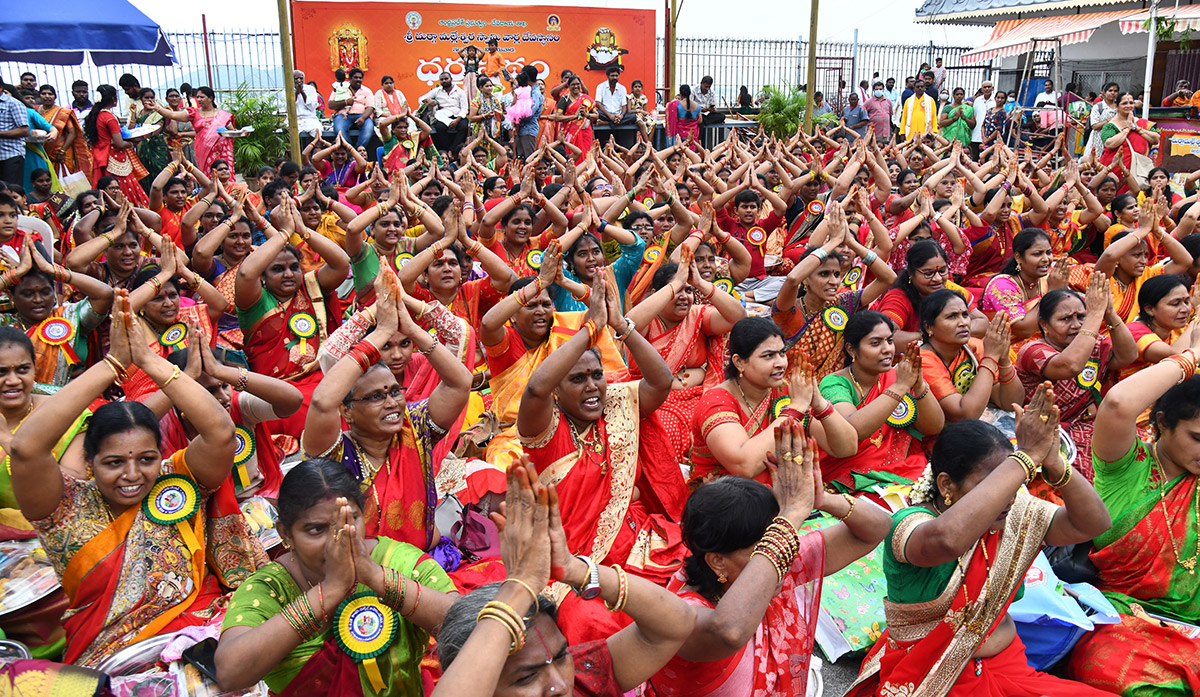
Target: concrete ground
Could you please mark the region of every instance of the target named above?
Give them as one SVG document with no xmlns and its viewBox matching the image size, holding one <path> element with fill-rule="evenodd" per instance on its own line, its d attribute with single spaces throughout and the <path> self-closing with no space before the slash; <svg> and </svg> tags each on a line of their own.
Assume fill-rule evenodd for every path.
<svg viewBox="0 0 1200 697">
<path fill-rule="evenodd" d="M 861 657 L 844 656 L 835 663 L 824 662 L 821 671 L 824 687 L 823 697 L 843 697 L 857 676 L 861 663 Z M 821 656 L 818 650 L 816 655 Z"/>
</svg>

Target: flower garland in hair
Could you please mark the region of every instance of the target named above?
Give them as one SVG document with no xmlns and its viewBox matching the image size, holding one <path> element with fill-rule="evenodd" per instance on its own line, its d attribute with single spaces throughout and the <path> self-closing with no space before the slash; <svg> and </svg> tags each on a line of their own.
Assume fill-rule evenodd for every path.
<svg viewBox="0 0 1200 697">
<path fill-rule="evenodd" d="M 933 470 L 930 463 L 925 469 L 921 476 L 913 483 L 909 497 L 910 505 L 917 505 L 934 500 L 935 487 Z"/>
</svg>

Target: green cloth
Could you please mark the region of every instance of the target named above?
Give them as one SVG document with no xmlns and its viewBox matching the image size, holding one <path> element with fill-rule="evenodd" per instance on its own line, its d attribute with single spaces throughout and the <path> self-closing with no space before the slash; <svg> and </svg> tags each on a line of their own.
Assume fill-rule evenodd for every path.
<svg viewBox="0 0 1200 697">
<path fill-rule="evenodd" d="M 280 563 L 272 562 L 258 570 L 233 592 L 222 627 L 223 632 L 232 627 L 257 627 L 281 612 L 282 607 L 299 597 L 301 590 L 286 569 Z M 423 694 L 419 666 L 428 644 L 429 634 L 412 623 L 397 616 L 399 627 L 395 640 L 386 652 L 377 657 L 380 672 L 389 682 L 384 692 L 374 693 L 366 676 L 360 671 L 363 694 L 368 697 L 398 697 Z M 439 564 L 415 546 L 381 537 L 371 555 L 372 559 L 383 566 L 393 569 L 429 588 L 444 592 L 455 591 L 454 585 Z M 282 662 L 265 675 L 263 679 L 274 694 L 282 692 L 299 673 L 308 659 L 320 650 L 330 635 L 331 629 L 293 649 Z M 355 592 L 368 589 L 360 583 Z"/>
<path fill-rule="evenodd" d="M 892 539 L 900 522 L 909 516 L 918 513 L 933 514 L 936 518 L 936 512 L 922 506 L 912 506 L 900 510 L 893 515 L 893 526 L 883 544 L 884 556 L 882 565 L 887 582 L 887 597 L 890 602 L 905 604 L 923 603 L 939 597 L 945 590 L 952 577 L 958 562 L 954 560 L 934 567 L 921 567 L 897 560 L 893 552 Z M 1023 581 L 1016 594 L 1016 600 L 1021 600 L 1024 590 Z"/>
<path fill-rule="evenodd" d="M 952 122 L 941 128 L 941 134 L 949 140 L 956 140 L 968 146 L 971 142 L 972 128 L 966 120 L 974 117 L 974 108 L 966 103 L 958 106 L 947 104 L 941 110 L 941 115 L 949 115 L 955 111 Z"/>
<path fill-rule="evenodd" d="M 1102 550 L 1130 533 L 1149 515 L 1157 510 L 1161 512 L 1162 496 L 1170 494 L 1175 488 L 1189 483 L 1188 478 L 1197 476 L 1186 472 L 1166 483 L 1163 493 L 1154 478 L 1152 446 L 1137 438 L 1128 452 L 1117 460 L 1108 463 L 1093 454 L 1094 486 L 1108 510 L 1113 523 L 1110 529 L 1096 538 L 1094 544 L 1097 550 Z M 1200 576 L 1191 574 L 1176 562 L 1168 539 L 1164 566 L 1147 571 L 1157 577 L 1165 571 L 1170 575 L 1164 596 L 1153 598 L 1136 598 L 1116 591 L 1104 590 L 1106 596 L 1121 613 L 1130 614 L 1130 605 L 1137 602 L 1149 613 L 1178 619 L 1193 624 L 1200 624 L 1200 604 L 1195 599 L 1200 596 Z M 1187 557 L 1197 549 L 1200 538 L 1192 508 L 1197 504 L 1194 496 L 1184 510 L 1168 510 L 1169 518 L 1176 521 L 1178 516 L 1185 516 L 1188 523 L 1185 538 L 1177 540 L 1182 556 Z"/>
<path fill-rule="evenodd" d="M 86 430 L 92 411 L 84 410 L 76 419 L 52 449 L 52 453 L 56 460 L 60 460 L 63 455 L 76 436 Z M 19 510 L 19 506 L 12 491 L 11 468 L 9 456 L 5 454 L 0 462 L 0 508 L 9 508 Z"/>
<path fill-rule="evenodd" d="M 832 404 L 847 403 L 858 406 L 860 402 L 850 378 L 835 373 L 826 376 L 819 382 L 819 389 L 823 397 Z"/>
</svg>

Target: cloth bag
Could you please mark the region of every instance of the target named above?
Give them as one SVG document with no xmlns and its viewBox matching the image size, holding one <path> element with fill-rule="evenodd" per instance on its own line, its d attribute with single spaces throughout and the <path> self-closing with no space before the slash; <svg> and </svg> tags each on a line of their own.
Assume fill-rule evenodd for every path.
<svg viewBox="0 0 1200 697">
<path fill-rule="evenodd" d="M 91 188 L 91 184 L 83 172 L 68 172 L 64 166 L 63 168 L 60 164 L 58 174 L 58 182 L 61 192 L 72 200 L 76 199 L 81 194 Z"/>
<path fill-rule="evenodd" d="M 1040 551 L 1025 577 L 1023 597 L 1012 604 L 1009 611 L 1016 624 L 1016 630 L 1026 648 L 1027 661 L 1035 669 L 1044 671 L 1063 659 L 1084 634 L 1099 625 L 1120 623 L 1120 617 L 1116 609 L 1098 589 L 1087 583 L 1064 583 L 1058 578 L 1045 554 Z"/>
</svg>

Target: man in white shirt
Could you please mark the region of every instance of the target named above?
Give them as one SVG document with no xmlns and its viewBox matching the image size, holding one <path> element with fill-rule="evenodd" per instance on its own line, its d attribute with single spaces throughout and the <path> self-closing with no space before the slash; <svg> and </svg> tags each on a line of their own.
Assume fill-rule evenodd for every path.
<svg viewBox="0 0 1200 697">
<path fill-rule="evenodd" d="M 465 92 L 454 84 L 450 72 L 442 72 L 439 78 L 439 85 L 423 96 L 420 101 L 423 109 L 434 109 L 432 119 L 426 119 L 433 128 L 433 140 L 439 150 L 450 152 L 454 157 L 465 141 L 467 133 L 467 100 Z"/>
<path fill-rule="evenodd" d="M 935 59 L 935 66 L 933 70 L 934 81 L 933 85 L 938 93 L 942 90 L 946 88 L 946 82 L 948 75 L 948 71 L 943 65 L 943 59 L 939 57 Z"/>
<path fill-rule="evenodd" d="M 1044 90 L 1035 97 L 1034 109 L 1037 113 L 1038 124 L 1044 131 L 1063 127 L 1063 116 L 1058 103 L 1060 95 L 1054 89 L 1054 84 L 1052 80 L 1046 79 L 1043 84 Z"/>
<path fill-rule="evenodd" d="M 606 72 L 607 80 L 596 87 L 594 94 L 600 121 L 597 125 L 606 126 L 616 126 L 624 124 L 633 124 L 636 119 L 636 115 L 628 111 L 628 90 L 618 82 L 621 71 L 620 66 L 610 66 Z"/>
<path fill-rule="evenodd" d="M 316 88 L 305 83 L 305 74 L 300 70 L 294 70 L 293 74 L 295 86 L 295 102 L 297 121 L 297 126 L 302 148 L 304 147 L 320 133 L 321 125 L 316 113 L 318 105 L 319 97 Z"/>
<path fill-rule="evenodd" d="M 972 129 L 971 140 L 972 157 L 978 159 L 982 144 L 983 136 L 983 124 L 984 118 L 988 112 L 995 108 L 996 101 L 993 96 L 994 84 L 990 81 L 984 81 L 981 87 L 981 94 L 974 99 L 973 106 L 976 124 Z"/>
<path fill-rule="evenodd" d="M 712 89 L 714 79 L 710 76 L 704 76 L 701 80 L 699 90 L 692 93 L 692 97 L 701 110 L 701 124 L 708 125 L 725 122 L 725 115 L 717 110 L 717 95 Z"/>
</svg>

